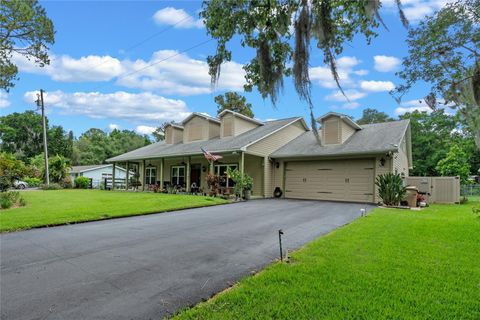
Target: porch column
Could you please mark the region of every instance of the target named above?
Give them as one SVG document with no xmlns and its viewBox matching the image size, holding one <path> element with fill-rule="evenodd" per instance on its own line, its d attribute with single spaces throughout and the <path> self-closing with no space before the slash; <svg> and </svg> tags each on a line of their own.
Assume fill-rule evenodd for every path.
<svg viewBox="0 0 480 320">
<path fill-rule="evenodd" d="M 263 185 L 263 194 L 264 198 L 267 198 L 272 197 L 272 193 L 271 186 L 272 183 L 271 178 L 272 177 L 271 173 L 272 167 L 268 156 L 265 156 L 263 162 L 264 160 L 264 164 Z"/>
<path fill-rule="evenodd" d="M 164 185 L 164 158 L 161 158 L 160 165 L 160 189 L 162 189 L 163 191 Z"/>
<path fill-rule="evenodd" d="M 112 185 L 111 190 L 114 190 L 115 188 L 115 180 L 116 174 L 115 176 L 116 170 L 116 164 L 114 161 L 112 168 Z"/>
<path fill-rule="evenodd" d="M 130 189 L 129 188 L 129 174 L 130 166 L 129 168 L 129 163 L 127 160 L 126 165 L 126 184 L 125 182 L 126 190 Z"/>
<path fill-rule="evenodd" d="M 244 172 L 244 166 L 245 160 L 244 162 L 245 156 L 245 154 L 242 150 L 241 154 L 240 163 L 240 172 L 243 176 Z"/>
<path fill-rule="evenodd" d="M 140 180 L 142 187 L 142 191 L 145 191 L 145 171 L 146 161 L 144 160 L 142 160 L 142 164 L 140 174 Z"/>
<path fill-rule="evenodd" d="M 213 175 L 214 173 L 214 165 L 213 161 L 209 161 L 209 173 Z"/>
<path fill-rule="evenodd" d="M 191 176 L 190 171 L 191 165 L 191 161 L 190 157 L 187 157 L 186 172 L 186 191 L 189 192 L 190 192 Z"/>
</svg>

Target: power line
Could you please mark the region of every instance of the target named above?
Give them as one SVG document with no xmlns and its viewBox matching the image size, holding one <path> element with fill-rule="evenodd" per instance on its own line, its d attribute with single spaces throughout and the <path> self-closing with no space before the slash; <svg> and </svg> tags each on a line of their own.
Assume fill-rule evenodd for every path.
<svg viewBox="0 0 480 320">
<path fill-rule="evenodd" d="M 163 59 L 154 62 L 147 65 L 146 66 L 117 77 L 117 81 L 124 78 L 132 75 L 147 69 L 151 67 L 161 63 L 175 57 L 194 49 L 203 45 L 213 40 L 212 38 L 209 39 L 201 42 L 195 45 L 183 50 L 176 53 Z M 97 90 L 107 85 L 109 83 L 104 84 L 96 87 L 94 90 Z"/>
<path fill-rule="evenodd" d="M 125 49 L 125 52 L 128 52 L 138 47 L 152 39 L 168 31 L 183 22 L 191 18 L 192 17 L 189 12 L 187 12 L 187 16 L 171 25 L 170 25 L 151 35 L 137 43 Z M 108 61 L 105 60 L 100 63 L 90 68 L 90 70 L 94 70 L 103 65 Z"/>
</svg>

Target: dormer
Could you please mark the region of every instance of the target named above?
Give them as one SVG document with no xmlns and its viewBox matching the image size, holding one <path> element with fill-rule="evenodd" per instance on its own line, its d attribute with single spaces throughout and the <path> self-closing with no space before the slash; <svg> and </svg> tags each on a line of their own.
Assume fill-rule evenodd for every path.
<svg viewBox="0 0 480 320">
<path fill-rule="evenodd" d="M 218 116 L 221 122 L 220 133 L 220 138 L 237 136 L 243 133 L 252 130 L 264 124 L 259 121 L 244 115 L 227 109 L 221 112 Z"/>
<path fill-rule="evenodd" d="M 186 143 L 198 141 L 204 141 L 212 139 L 220 136 L 220 122 L 218 119 L 210 117 L 206 115 L 198 113 L 193 113 L 182 122 L 184 130 L 183 133 L 183 142 Z"/>
<path fill-rule="evenodd" d="M 184 129 L 181 125 L 173 123 L 170 123 L 165 126 L 165 143 L 168 144 L 174 144 L 181 143 L 183 140 L 183 133 Z"/>
<path fill-rule="evenodd" d="M 320 135 L 322 144 L 327 145 L 335 145 L 342 144 L 349 138 L 358 130 L 363 129 L 349 117 L 346 115 L 334 112 L 330 112 L 317 119 L 321 126 L 321 130 Z"/>
</svg>

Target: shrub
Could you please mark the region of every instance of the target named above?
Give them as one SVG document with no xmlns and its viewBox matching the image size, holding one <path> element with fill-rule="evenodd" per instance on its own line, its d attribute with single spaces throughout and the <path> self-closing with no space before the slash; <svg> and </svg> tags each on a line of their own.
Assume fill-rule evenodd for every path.
<svg viewBox="0 0 480 320">
<path fill-rule="evenodd" d="M 30 187 L 39 187 L 42 183 L 42 179 L 38 178 L 27 178 L 29 177 L 23 179 L 29 186 Z"/>
<path fill-rule="evenodd" d="M 27 171 L 25 164 L 21 161 L 16 159 L 14 155 L 9 153 L 1 152 L 0 155 L 0 191 L 3 192 L 7 191 L 13 185 L 13 181 L 22 177 L 26 175 Z"/>
<path fill-rule="evenodd" d="M 76 178 L 75 177 L 74 185 L 75 183 L 75 188 L 83 189 L 87 189 L 89 187 L 90 183 L 90 179 L 86 177 L 80 176 Z"/>
<path fill-rule="evenodd" d="M 376 179 L 375 183 L 379 189 L 379 195 L 385 205 L 389 205 L 390 206 L 399 204 L 401 200 L 405 197 L 406 191 L 405 187 L 403 185 L 402 177 L 398 174 L 388 173 L 387 174 L 379 175 Z"/>
<path fill-rule="evenodd" d="M 57 183 L 51 183 L 48 185 L 44 184 L 40 185 L 40 188 L 43 190 L 58 190 L 62 189 L 62 186 Z"/>
<path fill-rule="evenodd" d="M 5 209 L 11 208 L 14 205 L 21 206 L 25 206 L 26 204 L 25 200 L 21 197 L 20 193 L 16 191 L 12 191 L 8 192 L 4 192 L 0 193 L 0 208 Z"/>
<path fill-rule="evenodd" d="M 69 175 L 64 178 L 62 184 L 64 189 L 65 188 L 69 188 L 67 189 L 73 188 L 73 183 L 71 177 Z"/>
<path fill-rule="evenodd" d="M 0 201 L 0 206 L 2 209 L 6 209 L 10 208 L 13 204 L 11 200 L 7 198 L 1 198 Z"/>
</svg>

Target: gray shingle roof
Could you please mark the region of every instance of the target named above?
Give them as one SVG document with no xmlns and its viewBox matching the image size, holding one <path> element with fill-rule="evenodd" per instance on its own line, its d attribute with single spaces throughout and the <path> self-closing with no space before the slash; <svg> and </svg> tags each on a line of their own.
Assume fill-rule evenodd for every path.
<svg viewBox="0 0 480 320">
<path fill-rule="evenodd" d="M 73 166 L 70 168 L 69 173 L 79 173 L 87 171 L 92 170 L 99 168 L 106 167 L 110 166 L 110 164 L 100 164 L 98 165 L 89 165 L 77 166 Z M 124 168 L 119 168 L 122 169 Z"/>
<path fill-rule="evenodd" d="M 108 162 L 134 160 L 190 155 L 202 154 L 201 147 L 203 147 L 210 152 L 221 152 L 238 151 L 245 147 L 251 143 L 261 139 L 287 125 L 298 120 L 304 120 L 300 117 L 290 118 L 266 122 L 261 126 L 234 137 L 216 138 L 206 141 L 200 141 L 188 143 L 168 144 L 161 142 L 155 143 L 132 151 L 106 160 Z"/>
<path fill-rule="evenodd" d="M 341 145 L 319 146 L 312 131 L 306 132 L 271 154 L 271 158 L 289 158 L 315 156 L 329 156 L 384 153 L 390 151 L 397 151 L 401 141 L 404 136 L 409 124 L 408 120 L 362 125 L 362 130 L 358 130 L 355 134 Z"/>
</svg>

